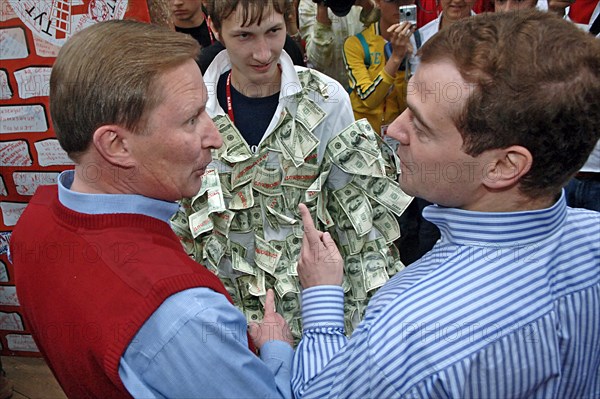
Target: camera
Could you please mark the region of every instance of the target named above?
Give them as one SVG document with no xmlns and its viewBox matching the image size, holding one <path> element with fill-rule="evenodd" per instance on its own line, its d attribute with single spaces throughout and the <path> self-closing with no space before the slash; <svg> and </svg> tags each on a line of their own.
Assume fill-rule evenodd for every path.
<svg viewBox="0 0 600 399">
<path fill-rule="evenodd" d="M 408 5 L 404 6 L 399 6 L 399 11 L 400 15 L 399 22 L 408 22 L 414 25 L 418 24 L 417 23 L 417 6 L 415 5 Z"/>
<path fill-rule="evenodd" d="M 347 15 L 350 11 L 356 0 L 313 0 L 313 2 L 318 4 L 322 3 L 332 11 L 335 15 L 339 17 L 343 17 Z"/>
</svg>

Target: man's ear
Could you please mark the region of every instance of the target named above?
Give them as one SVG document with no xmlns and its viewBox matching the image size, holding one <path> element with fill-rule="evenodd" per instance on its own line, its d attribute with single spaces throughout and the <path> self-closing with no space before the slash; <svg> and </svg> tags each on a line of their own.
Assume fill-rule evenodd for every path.
<svg viewBox="0 0 600 399">
<path fill-rule="evenodd" d="M 493 160 L 484 170 L 484 185 L 491 189 L 504 189 L 517 184 L 522 177 L 531 169 L 533 158 L 529 150 L 522 146 L 515 145 L 499 150 L 492 150 L 497 153 Z"/>
<path fill-rule="evenodd" d="M 219 33 L 215 27 L 213 22 L 210 16 L 207 16 L 207 23 L 210 30 L 216 39 L 222 43 L 223 43 L 220 37 Z"/>
<path fill-rule="evenodd" d="M 117 125 L 103 125 L 96 130 L 93 135 L 93 144 L 100 155 L 108 162 L 116 166 L 125 167 L 130 167 L 133 163 L 132 155 L 128 143 L 128 138 L 131 133 L 126 129 Z"/>
</svg>

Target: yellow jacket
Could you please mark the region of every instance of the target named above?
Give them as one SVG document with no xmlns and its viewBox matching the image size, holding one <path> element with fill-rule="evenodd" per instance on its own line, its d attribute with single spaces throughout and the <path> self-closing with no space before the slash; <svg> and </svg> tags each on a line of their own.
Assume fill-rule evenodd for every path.
<svg viewBox="0 0 600 399">
<path fill-rule="evenodd" d="M 384 48 L 386 41 L 380 34 L 380 23 L 376 22 L 361 32 L 370 49 L 370 66 L 365 65 L 365 56 L 362 44 L 357 36 L 351 36 L 346 39 L 343 52 L 345 65 L 349 78 L 349 85 L 352 90 L 350 98 L 356 120 L 366 117 L 376 132 L 380 132 L 381 126 L 391 123 L 406 107 L 406 84 L 404 72 L 398 71 L 395 76 L 391 76 L 384 71 L 385 61 Z"/>
</svg>

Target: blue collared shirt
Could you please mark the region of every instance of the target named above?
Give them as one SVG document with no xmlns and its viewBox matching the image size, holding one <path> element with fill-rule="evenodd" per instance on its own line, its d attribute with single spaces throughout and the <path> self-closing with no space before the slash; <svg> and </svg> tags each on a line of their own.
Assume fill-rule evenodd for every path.
<svg viewBox="0 0 600 399">
<path fill-rule="evenodd" d="M 343 290 L 339 287 L 315 287 L 304 290 L 302 308 L 304 323 L 303 337 L 295 353 L 292 386 L 296 397 L 319 398 L 501 398 L 522 397 L 555 398 L 596 397 L 600 394 L 600 213 L 566 207 L 564 194 L 551 208 L 532 211 L 508 213 L 475 212 L 431 206 L 425 209 L 424 217 L 439 226 L 442 237 L 430 252 L 388 281 L 371 299 L 363 321 L 348 340 L 344 335 L 343 310 Z"/>
<path fill-rule="evenodd" d="M 290 379 L 293 350 L 289 345 L 281 341 L 268 341 L 261 349 L 259 358 L 248 350 L 246 318 L 224 296 L 206 288 L 194 288 L 179 292 L 166 299 L 143 325 L 130 343 L 120 361 L 119 374 L 123 383 L 132 396 L 138 398 L 268 398 L 291 397 Z M 178 209 L 178 204 L 130 194 L 86 194 L 70 191 L 74 176 L 74 171 L 65 171 L 59 176 L 58 189 L 60 202 L 69 209 L 85 214 L 133 213 L 153 217 L 168 223 L 170 218 Z"/>
</svg>

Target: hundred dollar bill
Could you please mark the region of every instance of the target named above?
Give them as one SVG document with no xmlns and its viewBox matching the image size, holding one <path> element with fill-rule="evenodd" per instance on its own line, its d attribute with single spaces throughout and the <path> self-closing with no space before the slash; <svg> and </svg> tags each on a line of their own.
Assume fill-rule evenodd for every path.
<svg viewBox="0 0 600 399">
<path fill-rule="evenodd" d="M 389 276 L 392 276 L 403 270 L 406 266 L 401 262 L 399 251 L 395 245 L 389 245 L 386 252 L 384 255 L 387 261 L 386 270 Z"/>
<path fill-rule="evenodd" d="M 289 259 L 293 261 L 297 261 L 299 257 L 300 252 L 302 243 L 302 238 L 298 237 L 293 234 L 291 234 L 286 237 L 286 248 L 287 254 Z"/>
<path fill-rule="evenodd" d="M 204 253 L 204 258 L 206 258 L 211 265 L 217 268 L 222 258 L 225 254 L 227 247 L 226 240 L 224 237 L 213 234 L 208 237 L 203 249 Z"/>
<path fill-rule="evenodd" d="M 308 189 L 319 176 L 319 167 L 315 165 L 305 164 L 297 168 L 293 163 L 284 161 L 283 165 L 284 175 L 282 186 L 289 186 L 304 189 L 304 190 Z"/>
<path fill-rule="evenodd" d="M 367 241 L 367 235 L 362 236 L 358 236 L 358 235 L 354 229 L 344 230 L 344 232 L 346 235 L 348 243 L 348 253 L 352 255 L 358 254 L 362 251 L 364 246 Z"/>
<path fill-rule="evenodd" d="M 233 211 L 229 210 L 224 210 L 226 211 L 214 213 L 212 216 L 213 226 L 214 224 L 214 230 L 220 233 L 224 236 L 228 236 L 230 228 L 233 218 L 235 214 Z"/>
<path fill-rule="evenodd" d="M 297 294 L 293 291 L 288 291 L 287 293 L 280 297 L 279 303 L 281 311 L 286 319 L 286 315 L 299 316 L 300 312 L 300 302 Z"/>
<path fill-rule="evenodd" d="M 186 217 L 184 212 L 179 211 L 171 218 L 170 223 L 172 228 L 178 235 L 183 236 L 190 236 L 190 230 L 188 218 Z"/>
<path fill-rule="evenodd" d="M 252 188 L 252 184 L 249 183 L 239 189 L 238 191 L 231 194 L 231 199 L 229 203 L 229 209 L 234 210 L 248 209 L 254 207 L 254 196 Z"/>
<path fill-rule="evenodd" d="M 363 279 L 363 267 L 362 260 L 360 255 L 348 255 L 345 260 L 345 272 L 348 277 L 351 286 L 352 296 L 355 300 L 363 300 L 367 298 L 366 290 Z"/>
<path fill-rule="evenodd" d="M 254 257 L 256 265 L 261 269 L 270 274 L 273 275 L 278 263 L 282 253 L 276 249 L 268 242 L 261 237 L 255 234 L 255 257 Z"/>
<path fill-rule="evenodd" d="M 282 224 L 287 225 L 295 225 L 299 221 L 285 214 L 286 211 L 284 205 L 285 205 L 285 201 L 283 196 L 261 196 L 261 203 L 262 209 L 267 211 L 266 215 L 268 218 L 273 217 L 276 219 L 275 222 L 276 225 Z"/>
<path fill-rule="evenodd" d="M 249 293 L 255 296 L 259 296 L 266 295 L 265 278 L 265 274 L 263 270 L 256 268 L 255 270 L 256 274 L 254 278 L 250 279 L 249 282 L 248 289 Z"/>
<path fill-rule="evenodd" d="M 349 174 L 360 175 L 384 177 L 385 175 L 385 169 L 382 169 L 380 163 L 376 162 L 368 163 L 365 159 L 363 153 L 357 150 L 344 147 L 344 145 L 340 143 L 330 143 L 327 145 L 326 154 L 332 162 L 345 172 Z"/>
<path fill-rule="evenodd" d="M 223 145 L 218 151 L 218 157 L 223 159 L 231 163 L 235 163 L 247 160 L 253 155 L 248 145 L 240 133 L 227 115 L 222 114 L 216 116 L 213 120 L 223 139 Z"/>
<path fill-rule="evenodd" d="M 298 146 L 295 150 L 295 156 L 302 157 L 304 161 L 318 146 L 320 142 L 318 138 L 309 130 L 305 126 L 300 123 L 295 122 L 295 134 L 298 142 Z"/>
<path fill-rule="evenodd" d="M 246 274 L 256 276 L 256 272 L 254 267 L 249 263 L 241 256 L 237 253 L 233 252 L 232 255 L 232 268 L 237 271 Z"/>
<path fill-rule="evenodd" d="M 287 275 L 282 275 L 278 277 L 274 286 L 275 290 L 279 296 L 279 297 L 283 298 L 287 294 L 291 292 L 295 293 L 299 293 L 300 289 L 297 280 L 292 278 L 286 274 Z"/>
<path fill-rule="evenodd" d="M 385 239 L 388 244 L 392 243 L 399 238 L 401 233 L 399 225 L 397 219 L 388 211 L 384 209 L 384 213 L 375 217 L 375 211 L 374 209 L 373 225 L 378 229 Z"/>
<path fill-rule="evenodd" d="M 362 260 L 365 267 L 364 272 L 364 282 L 366 291 L 370 291 L 377 288 L 382 287 L 389 278 L 386 271 L 387 262 L 381 253 L 377 252 L 367 252 L 362 254 Z"/>
<path fill-rule="evenodd" d="M 252 230 L 253 228 L 251 216 L 251 212 L 248 210 L 242 210 L 235 212 L 235 213 L 230 225 L 230 231 L 242 233 L 248 232 Z"/>
<path fill-rule="evenodd" d="M 240 256 L 244 258 L 246 257 L 247 251 L 246 247 L 240 244 L 230 240 L 228 240 L 229 249 L 227 252 L 227 254 L 233 255 L 231 254 L 236 253 Z"/>
<path fill-rule="evenodd" d="M 188 219 L 189 227 L 193 238 L 197 237 L 203 233 L 207 232 L 213 229 L 214 226 L 209 214 L 208 207 L 206 207 L 190 215 Z"/>
<path fill-rule="evenodd" d="M 344 211 L 348 217 L 358 235 L 362 236 L 369 233 L 373 227 L 372 222 L 372 211 L 370 203 L 368 199 L 363 192 L 350 184 L 349 184 L 340 189 L 333 191 L 333 195 L 338 202 L 338 204 Z"/>
<path fill-rule="evenodd" d="M 201 183 L 201 187 L 198 193 L 191 199 L 191 204 L 194 209 L 195 202 L 204 195 L 207 191 L 221 188 L 219 175 L 216 169 L 207 169 L 202 176 Z"/>
<path fill-rule="evenodd" d="M 244 185 L 252 181 L 254 177 L 256 171 L 256 167 L 265 163 L 268 158 L 268 153 L 261 153 L 256 156 L 235 164 L 231 173 L 231 191 L 235 190 L 239 187 Z"/>
<path fill-rule="evenodd" d="M 330 214 L 327 209 L 328 197 L 324 192 L 320 192 L 317 199 L 317 215 L 318 219 L 322 222 L 325 228 L 330 228 L 334 226 L 333 218 Z"/>
<path fill-rule="evenodd" d="M 267 169 L 261 166 L 256 166 L 256 171 L 254 177 L 253 184 L 253 189 L 267 196 L 271 196 L 278 195 L 282 194 L 281 184 L 282 180 L 282 174 L 280 169 Z"/>
<path fill-rule="evenodd" d="M 304 125 L 304 127 L 310 131 L 313 131 L 322 121 L 325 118 L 326 114 L 317 104 L 308 97 L 303 97 L 298 106 L 296 114 L 296 120 Z"/>
<path fill-rule="evenodd" d="M 293 161 L 296 166 L 300 166 L 303 162 L 303 158 L 298 143 L 295 125 L 293 118 L 288 114 L 287 114 L 278 129 L 273 132 L 272 136 L 274 136 L 278 147 L 280 148 L 285 159 Z"/>
<path fill-rule="evenodd" d="M 366 176 L 355 176 L 353 179 L 351 184 L 356 187 L 361 188 L 369 197 L 388 208 L 391 211 L 399 217 L 409 205 L 413 198 L 403 192 L 398 183 L 388 178 L 373 178 Z"/>
<path fill-rule="evenodd" d="M 388 248 L 388 246 L 385 240 L 385 238 L 381 237 L 376 238 L 376 239 L 365 242 L 365 243 L 363 247 L 363 252 L 379 252 Z"/>
<path fill-rule="evenodd" d="M 290 186 L 286 186 L 283 192 L 284 204 L 286 209 L 290 211 L 293 214 L 297 216 L 299 215 L 298 212 L 297 207 L 299 203 L 304 202 L 305 190 L 303 189 Z M 300 217 L 297 218 L 300 219 Z"/>
</svg>

